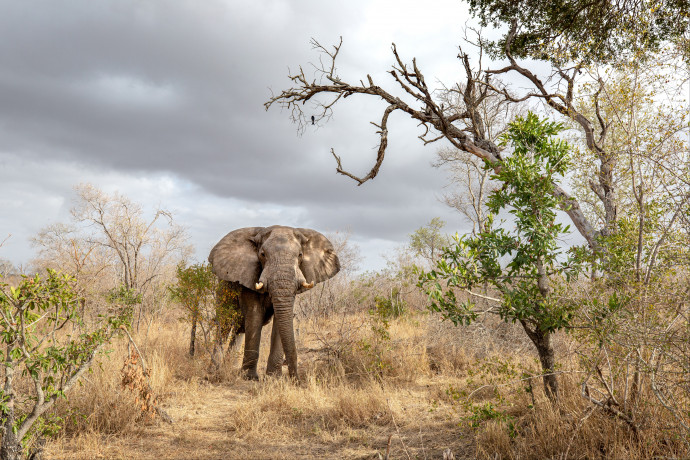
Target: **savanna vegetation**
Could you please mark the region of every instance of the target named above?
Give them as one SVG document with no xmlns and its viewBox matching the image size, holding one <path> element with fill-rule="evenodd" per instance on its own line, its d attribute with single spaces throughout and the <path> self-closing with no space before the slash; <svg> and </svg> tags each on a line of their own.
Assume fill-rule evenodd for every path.
<svg viewBox="0 0 690 460">
<path fill-rule="evenodd" d="M 338 172 L 362 184 L 375 178 L 386 157 L 390 113 L 398 111 L 420 122 L 422 143 L 443 143 L 430 160 L 450 182 L 444 201 L 467 218 L 470 232 L 453 236 L 438 217 L 419 226 L 382 271 L 360 273 L 358 249 L 342 234 L 329 235 L 341 259 L 342 273 L 297 297 L 295 328 L 301 372 L 299 383 L 283 377 L 245 382 L 239 372 L 242 342 L 230 343 L 222 368 L 209 371 L 219 332 L 230 318 L 207 264 L 191 262 L 185 229 L 163 208 L 149 212 L 123 195 L 109 195 L 90 185 L 78 185 L 70 222 L 50 224 L 34 238 L 37 254 L 27 277 L 7 263 L 0 263 L 2 458 L 344 458 L 625 459 L 688 458 L 690 454 L 690 166 L 688 92 L 690 58 L 687 1 L 516 2 L 472 0 L 470 9 L 484 26 L 504 27 L 502 39 L 487 41 L 482 30 L 470 30 L 459 56 L 466 80 L 437 89 L 429 88 L 420 64 L 405 60 L 394 44 L 390 89 L 364 76 L 353 85 L 339 75 L 336 61 L 343 45 L 315 47 L 322 55 L 311 76 L 302 70 L 290 76 L 293 87 L 274 95 L 266 104 L 287 107 L 302 132 L 313 122 L 325 123 L 344 98 L 357 94 L 383 101 L 377 157 L 371 170 L 361 177 L 346 170 L 334 151 Z M 263 340 L 261 356 L 268 356 L 268 340 Z"/>
</svg>

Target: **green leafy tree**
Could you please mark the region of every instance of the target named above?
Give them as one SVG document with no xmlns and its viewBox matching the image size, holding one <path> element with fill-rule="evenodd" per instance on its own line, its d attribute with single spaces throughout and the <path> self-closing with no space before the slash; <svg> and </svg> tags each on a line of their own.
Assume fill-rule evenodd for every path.
<svg viewBox="0 0 690 460">
<path fill-rule="evenodd" d="M 681 46 L 688 47 L 683 38 L 690 25 L 690 2 L 683 0 L 639 0 L 633 2 L 614 0 L 469 0 L 472 13 L 481 20 L 483 26 L 509 24 L 514 21 L 520 25 L 520 30 L 513 41 L 512 51 L 516 57 L 529 57 L 561 63 L 565 61 L 580 60 L 599 62 L 609 62 L 632 56 L 639 57 L 639 51 L 656 51 L 665 41 L 678 41 Z M 491 43 L 491 49 L 497 54 L 502 54 L 506 39 Z"/>
<path fill-rule="evenodd" d="M 242 289 L 241 284 L 218 279 L 213 290 L 213 303 L 215 307 L 215 313 L 211 319 L 211 324 L 215 329 L 215 335 L 216 337 L 211 356 L 211 371 L 214 372 L 218 370 L 224 359 L 223 347 L 226 340 L 230 338 L 228 349 L 234 345 L 237 334 L 243 326 L 244 318 L 239 304 L 239 300 Z"/>
<path fill-rule="evenodd" d="M 213 273 L 209 264 L 205 263 L 201 263 L 185 267 L 183 263 L 177 266 L 177 284 L 169 288 L 172 295 L 186 309 L 191 325 L 189 352 L 190 357 L 195 355 L 195 347 L 197 326 L 201 321 L 203 329 L 204 308 L 203 307 L 216 290 L 217 279 Z"/>
<path fill-rule="evenodd" d="M 568 325 L 572 315 L 571 309 L 560 305 L 552 284 L 554 278 L 574 275 L 577 268 L 561 261 L 558 238 L 568 231 L 568 227 L 556 222 L 557 210 L 562 203 L 552 190 L 567 170 L 569 146 L 555 137 L 562 128 L 561 124 L 541 120 L 530 111 L 525 118 L 517 117 L 502 138 L 502 144 L 511 144 L 513 151 L 494 176 L 505 185 L 491 194 L 487 203 L 490 213 L 488 230 L 471 237 L 455 238 L 455 244 L 445 251 L 434 270 L 420 275 L 420 285 L 428 294 L 432 310 L 439 312 L 456 324 L 463 323 L 468 324 L 478 317 L 472 299 L 478 297 L 497 303 L 496 311 L 506 321 L 519 322 L 537 350 L 542 367 L 545 391 L 549 397 L 555 398 L 558 394 L 552 333 Z M 506 221 L 499 226 L 494 225 L 495 214 L 507 209 L 513 217 L 514 229 L 509 230 Z M 476 293 L 473 289 L 488 284 L 500 294 L 499 299 Z M 470 300 L 462 302 L 455 296 L 458 289 L 470 294 Z"/>
<path fill-rule="evenodd" d="M 442 252 L 442 248 L 450 242 L 450 238 L 441 231 L 445 225 L 445 221 L 438 217 L 434 217 L 428 224 L 418 229 L 409 236 L 410 240 L 410 248 L 414 251 L 415 255 L 420 256 L 432 264 L 437 261 Z"/>
<path fill-rule="evenodd" d="M 126 307 L 107 317 L 102 317 L 100 324 L 90 330 L 86 331 L 79 315 L 80 299 L 75 293 L 72 277 L 49 270 L 46 277 L 24 277 L 16 288 L 0 281 L 0 356 L 4 372 L 4 383 L 0 393 L 0 409 L 2 416 L 0 455 L 1 460 L 14 460 L 23 458 L 23 445 L 30 437 L 34 425 L 50 430 L 50 423 L 45 423 L 43 416 L 53 405 L 58 398 L 63 397 L 90 367 L 97 353 L 124 326 L 128 325 L 131 318 L 131 309 Z M 40 437 L 45 433 L 35 433 Z"/>
</svg>

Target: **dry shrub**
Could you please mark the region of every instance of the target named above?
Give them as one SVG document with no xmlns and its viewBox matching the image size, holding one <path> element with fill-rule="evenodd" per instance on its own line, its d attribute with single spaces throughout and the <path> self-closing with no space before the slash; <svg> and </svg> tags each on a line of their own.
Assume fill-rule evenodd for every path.
<svg viewBox="0 0 690 460">
<path fill-rule="evenodd" d="M 477 458 L 490 459 L 598 458 L 607 459 L 624 459 L 687 458 L 687 449 L 682 440 L 663 429 L 672 421 L 661 411 L 657 411 L 654 418 L 636 435 L 625 422 L 588 403 L 579 393 L 580 382 L 577 375 L 567 374 L 560 379 L 560 398 L 554 405 L 548 402 L 541 393 L 534 408 L 529 409 L 529 400 L 525 394 L 508 398 L 513 407 L 503 407 L 506 420 L 488 420 L 476 430 Z"/>
<path fill-rule="evenodd" d="M 367 312 L 341 314 L 334 318 L 329 328 L 327 319 L 304 321 L 300 323 L 300 329 L 305 337 L 301 347 L 317 354 L 314 372 L 322 378 L 335 377 L 346 379 L 351 382 L 360 382 L 367 383 L 371 380 L 395 382 L 414 382 L 418 377 L 429 375 L 429 362 L 427 358 L 428 337 L 424 325 L 427 319 L 423 316 L 405 317 L 383 321 Z M 332 325 L 338 325 L 333 330 Z"/>
<path fill-rule="evenodd" d="M 426 350 L 427 357 L 430 371 L 439 375 L 462 375 L 474 361 L 473 356 L 468 356 L 466 348 L 457 342 L 459 341 L 448 334 L 436 334 L 436 340 L 430 340 Z"/>
<path fill-rule="evenodd" d="M 299 321 L 298 326 L 303 337 L 301 348 L 317 353 L 322 375 L 337 375 L 353 381 L 367 381 L 373 379 L 390 383 L 410 383 L 429 375 L 462 376 L 476 362 L 491 356 L 525 356 L 532 358 L 535 354 L 529 341 L 517 326 L 490 317 L 470 326 L 455 327 L 452 323 L 443 321 L 437 316 L 422 312 L 410 312 L 397 318 L 382 318 L 371 311 L 360 311 L 352 313 L 342 313 L 320 318 Z"/>
<path fill-rule="evenodd" d="M 70 436 L 87 433 L 114 434 L 122 435 L 135 432 L 138 426 L 152 422 L 150 415 L 142 413 L 142 402 L 137 399 L 137 393 L 123 387 L 121 371 L 126 358 L 130 356 L 131 350 L 128 346 L 128 339 L 122 337 L 112 343 L 107 352 L 102 355 L 84 379 L 67 395 L 67 399 L 58 401 L 51 415 L 64 419 L 63 435 Z M 149 373 L 147 381 L 159 401 L 164 401 L 175 385 L 175 380 L 185 377 L 192 378 L 192 374 L 203 375 L 199 370 L 201 363 L 192 361 L 186 355 L 185 343 L 180 343 L 178 325 L 174 323 L 166 328 L 156 328 L 149 341 L 146 337 L 134 336 L 143 354 Z"/>
<path fill-rule="evenodd" d="M 67 400 L 62 400 L 58 403 L 53 411 L 54 415 L 65 419 L 64 434 L 71 435 L 88 432 L 96 432 L 106 434 L 122 434 L 131 433 L 142 414 L 141 406 L 136 400 L 136 395 L 132 392 L 122 388 L 120 371 L 122 367 L 123 359 L 127 356 L 127 348 L 125 342 L 121 340 L 113 344 L 109 353 L 102 356 L 87 377 L 82 380 L 81 385 L 70 392 Z"/>
<path fill-rule="evenodd" d="M 379 385 L 373 383 L 365 387 L 354 387 L 345 383 L 326 382 L 309 375 L 303 385 L 296 385 L 285 379 L 266 378 L 252 390 L 246 399 L 239 403 L 232 414 L 228 414 L 227 429 L 240 439 L 262 439 L 267 436 L 271 436 L 275 439 L 299 436 L 303 433 L 325 433 L 326 436 L 335 435 L 350 428 L 365 428 L 372 424 L 384 426 L 391 423 L 392 417 L 386 399 L 386 395 Z"/>
<path fill-rule="evenodd" d="M 351 389 L 344 387 L 340 387 L 343 391 L 336 393 L 336 399 L 333 411 L 333 417 L 337 420 L 342 420 L 351 427 L 360 428 L 364 428 L 371 424 L 378 425 L 388 425 L 392 422 L 391 412 L 386 399 L 386 395 L 379 385 L 372 385 L 366 388 Z"/>
<path fill-rule="evenodd" d="M 492 420 L 487 422 L 477 436 L 478 448 L 478 457 L 483 458 L 507 458 L 515 458 L 511 456 L 512 450 L 512 440 L 504 423 L 499 421 Z M 486 446 L 490 446 L 490 450 L 487 450 Z"/>
</svg>

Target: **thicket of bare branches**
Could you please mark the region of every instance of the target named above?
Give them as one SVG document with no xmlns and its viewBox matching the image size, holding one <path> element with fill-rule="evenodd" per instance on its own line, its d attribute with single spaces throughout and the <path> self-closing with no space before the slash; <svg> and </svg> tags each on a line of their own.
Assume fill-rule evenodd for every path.
<svg viewBox="0 0 690 460">
<path fill-rule="evenodd" d="M 176 265 L 191 253 L 186 229 L 175 222 L 171 213 L 163 209 L 157 209 L 149 217 L 141 205 L 118 193 L 108 194 L 90 184 L 82 184 L 75 187 L 77 197 L 71 211 L 72 220 L 67 223 L 53 223 L 42 229 L 31 241 L 38 250 L 38 257 L 32 262 L 36 269 L 57 267 L 75 277 L 82 296 L 86 296 L 94 314 L 107 307 L 108 295 L 118 297 L 119 301 L 134 302 L 140 304 L 137 320 L 137 326 L 144 319 L 160 312 L 170 302 L 166 287 L 174 280 Z"/>
</svg>

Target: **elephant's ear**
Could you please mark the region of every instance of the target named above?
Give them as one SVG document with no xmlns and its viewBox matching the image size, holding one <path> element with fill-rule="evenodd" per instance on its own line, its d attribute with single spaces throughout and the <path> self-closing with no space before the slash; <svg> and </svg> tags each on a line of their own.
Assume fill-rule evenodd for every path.
<svg viewBox="0 0 690 460">
<path fill-rule="evenodd" d="M 340 268 L 340 264 L 332 243 L 323 235 L 315 230 L 299 228 L 295 229 L 307 238 L 303 245 L 303 259 L 300 267 L 308 283 L 314 282 L 319 283 L 329 279 L 339 272 Z"/>
<path fill-rule="evenodd" d="M 264 227 L 250 227 L 236 230 L 229 233 L 218 242 L 211 251 L 208 259 L 216 276 L 224 280 L 238 282 L 253 291 L 261 273 L 261 267 L 257 252 L 257 246 L 253 239 Z"/>
</svg>

